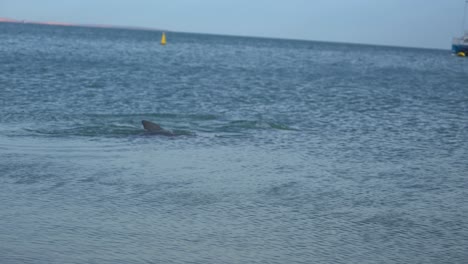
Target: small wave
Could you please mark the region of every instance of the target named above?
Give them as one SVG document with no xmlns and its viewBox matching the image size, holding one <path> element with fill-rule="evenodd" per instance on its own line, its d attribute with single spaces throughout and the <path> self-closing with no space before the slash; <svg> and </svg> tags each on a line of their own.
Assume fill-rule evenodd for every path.
<svg viewBox="0 0 468 264">
<path fill-rule="evenodd" d="M 54 137 L 73 136 L 96 137 L 100 136 L 115 137 L 122 137 L 136 135 L 140 135 L 144 133 L 143 129 L 139 129 L 134 127 L 126 126 L 111 125 L 109 126 L 78 126 L 70 128 L 43 129 L 24 129 L 24 130 L 37 135 L 44 135 Z"/>
<path fill-rule="evenodd" d="M 111 125 L 109 126 L 79 126 L 71 128 L 43 129 L 24 129 L 24 131 L 29 132 L 29 134 L 53 137 L 67 137 L 71 136 L 82 137 L 121 137 L 138 136 L 142 136 L 153 135 L 146 132 L 143 128 L 139 128 L 131 126 L 121 126 Z M 175 129 L 171 130 L 175 136 L 193 136 L 197 134 L 193 132 L 188 130 Z"/>
<path fill-rule="evenodd" d="M 225 130 L 230 131 L 234 131 L 246 129 L 252 129 L 267 130 L 271 129 L 280 130 L 293 130 L 291 131 L 297 130 L 287 125 L 273 122 L 258 121 L 252 120 L 254 121 L 246 120 L 235 120 L 237 121 L 232 121 L 227 125 L 223 127 Z"/>
<path fill-rule="evenodd" d="M 207 114 L 186 114 L 164 113 L 137 113 L 135 114 L 88 114 L 87 117 L 98 118 L 108 118 L 115 119 L 124 118 L 145 119 L 149 119 L 156 118 L 154 119 L 188 120 L 202 120 L 200 121 L 209 120 L 217 120 L 219 117 L 215 115 Z"/>
<path fill-rule="evenodd" d="M 57 137 L 68 137 L 72 136 L 81 137 L 118 137 L 141 136 L 148 135 L 141 125 L 141 120 L 147 119 L 158 123 L 164 128 L 171 131 L 177 136 L 190 136 L 215 134 L 221 137 L 242 136 L 248 135 L 253 131 L 272 131 L 276 130 L 291 131 L 297 131 L 297 129 L 282 123 L 274 121 L 256 120 L 231 120 L 212 115 L 196 114 L 198 115 L 182 114 L 150 113 L 146 114 L 90 114 L 83 116 L 62 116 L 57 120 L 51 120 L 43 122 L 30 122 L 22 125 L 18 124 L 3 133 L 12 136 L 34 136 Z"/>
<path fill-rule="evenodd" d="M 284 183 L 276 186 L 274 186 L 269 189 L 268 189 L 266 193 L 269 195 L 276 196 L 289 196 L 297 194 L 298 188 L 300 187 L 299 183 L 295 181 L 291 181 L 291 182 Z"/>
</svg>

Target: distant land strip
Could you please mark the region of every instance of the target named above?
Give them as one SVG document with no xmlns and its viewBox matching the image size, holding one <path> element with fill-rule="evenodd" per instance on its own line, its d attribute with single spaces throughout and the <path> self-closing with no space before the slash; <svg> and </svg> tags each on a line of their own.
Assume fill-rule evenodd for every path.
<svg viewBox="0 0 468 264">
<path fill-rule="evenodd" d="M 145 27 L 127 26 L 110 25 L 100 24 L 80 24 L 68 23 L 51 21 L 47 22 L 38 21 L 20 20 L 12 19 L 8 18 L 0 17 L 0 23 L 16 23 L 29 24 L 46 25 L 57 26 L 78 27 L 82 27 L 103 28 L 128 29 L 135 30 L 140 30 L 161 31 L 169 31 L 164 29 L 152 28 Z"/>
</svg>

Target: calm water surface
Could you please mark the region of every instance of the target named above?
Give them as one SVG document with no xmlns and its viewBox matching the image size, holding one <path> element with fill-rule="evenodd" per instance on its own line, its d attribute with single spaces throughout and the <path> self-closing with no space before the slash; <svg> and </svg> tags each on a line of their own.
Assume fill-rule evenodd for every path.
<svg viewBox="0 0 468 264">
<path fill-rule="evenodd" d="M 29 263 L 386 263 L 468 263 L 468 60 L 454 57 L 448 51 L 424 50 L 311 42 L 168 33 L 168 46 L 159 46 L 160 32 L 42 26 L 2 23 L 0 27 L 0 262 L 8 264 Z M 177 133 L 176 137 L 153 136 L 145 133 L 140 123 L 142 119 L 152 120 Z"/>
</svg>

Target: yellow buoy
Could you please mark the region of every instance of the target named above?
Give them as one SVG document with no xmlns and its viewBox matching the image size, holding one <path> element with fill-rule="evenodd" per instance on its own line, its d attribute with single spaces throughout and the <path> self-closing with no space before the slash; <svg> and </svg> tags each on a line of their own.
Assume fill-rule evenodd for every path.
<svg viewBox="0 0 468 264">
<path fill-rule="evenodd" d="M 164 32 L 163 31 L 161 41 L 161 45 L 166 45 L 166 36 Z"/>
<path fill-rule="evenodd" d="M 465 52 L 459 52 L 458 51 L 457 56 L 462 57 L 466 57 L 466 56 Z"/>
</svg>

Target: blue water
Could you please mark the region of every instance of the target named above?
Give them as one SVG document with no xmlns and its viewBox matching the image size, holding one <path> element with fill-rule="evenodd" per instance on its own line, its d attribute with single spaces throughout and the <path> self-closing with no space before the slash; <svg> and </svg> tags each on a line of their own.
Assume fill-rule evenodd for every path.
<svg viewBox="0 0 468 264">
<path fill-rule="evenodd" d="M 468 263 L 468 60 L 452 56 L 449 50 L 427 50 L 283 40 L 168 33 L 168 46 L 159 46 L 160 32 L 45 26 L 0 23 L 0 263 L 77 263 L 407 263 Z M 177 133 L 175 137 L 148 135 L 140 125 L 145 118 Z"/>
</svg>

